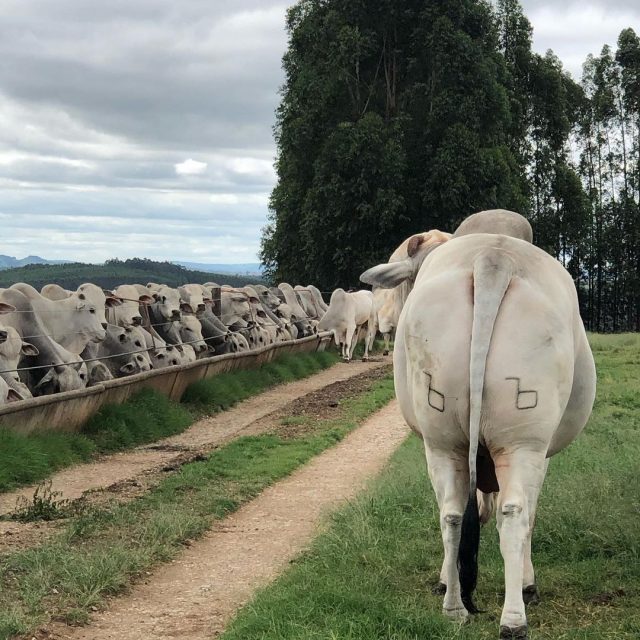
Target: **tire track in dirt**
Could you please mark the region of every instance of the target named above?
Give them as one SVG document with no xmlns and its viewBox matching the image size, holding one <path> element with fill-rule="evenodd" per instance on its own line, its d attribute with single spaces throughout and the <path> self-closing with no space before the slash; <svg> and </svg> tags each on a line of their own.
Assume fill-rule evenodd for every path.
<svg viewBox="0 0 640 640">
<path fill-rule="evenodd" d="M 256 421 L 282 408 L 292 401 L 336 382 L 346 380 L 390 363 L 389 357 L 366 362 L 354 361 L 348 364 L 340 363 L 304 379 L 281 385 L 244 401 L 226 411 L 199 420 L 181 434 L 167 438 L 127 451 L 105 456 L 94 462 L 79 464 L 51 475 L 51 491 L 60 493 L 58 498 L 72 500 L 80 498 L 85 492 L 103 489 L 129 481 L 143 475 L 180 462 L 186 452 L 217 446 L 235 437 Z M 12 513 L 18 500 L 32 498 L 37 485 L 32 485 L 0 495 L 0 516 Z M 15 523 L 0 522 L 0 536 L 15 529 Z"/>
<path fill-rule="evenodd" d="M 328 512 L 357 494 L 368 479 L 379 473 L 389 457 L 409 432 L 401 415 L 396 401 L 392 401 L 334 447 L 320 454 L 288 477 L 269 487 L 254 500 L 215 525 L 205 537 L 194 543 L 171 563 L 158 569 L 146 583 L 135 586 L 130 594 L 115 600 L 107 611 L 95 615 L 90 625 L 79 630 L 55 623 L 47 629 L 45 637 L 57 640 L 138 640 L 142 638 L 194 640 L 208 640 L 219 635 L 238 609 L 250 599 L 255 590 L 269 583 L 309 544 Z"/>
</svg>

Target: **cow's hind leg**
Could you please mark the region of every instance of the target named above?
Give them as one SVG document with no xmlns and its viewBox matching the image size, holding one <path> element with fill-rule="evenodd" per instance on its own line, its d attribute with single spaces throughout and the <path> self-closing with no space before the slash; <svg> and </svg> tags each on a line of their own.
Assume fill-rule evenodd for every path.
<svg viewBox="0 0 640 640">
<path fill-rule="evenodd" d="M 390 342 L 391 336 L 390 332 L 383 334 L 384 342 L 384 348 L 383 355 L 386 356 L 389 354 L 390 350 Z"/>
<path fill-rule="evenodd" d="M 467 500 L 469 480 L 466 457 L 457 457 L 450 452 L 442 452 L 426 449 L 426 453 L 430 479 L 434 488 L 439 507 L 440 521 L 444 550 L 444 561 L 441 574 L 441 582 L 447 586 L 443 604 L 443 613 L 449 617 L 458 620 L 466 620 L 468 613 L 462 601 L 457 565 L 458 552 L 460 541 L 462 519 Z"/>
<path fill-rule="evenodd" d="M 500 624 L 500 639 L 527 639 L 527 624 L 523 594 L 523 586 L 526 578 L 525 573 L 527 546 L 530 540 L 538 497 L 544 478 L 547 466 L 544 453 L 529 451 L 525 449 L 517 449 L 512 453 L 504 454 L 496 457 L 495 462 L 497 478 L 501 489 L 498 498 L 497 516 L 500 539 L 500 547 L 505 566 L 505 599 Z"/>
<path fill-rule="evenodd" d="M 346 331 L 346 335 L 347 355 L 346 360 L 350 361 L 352 359 L 354 351 L 358 341 L 359 330 L 356 325 L 352 325 L 347 327 Z"/>
<path fill-rule="evenodd" d="M 523 598 L 525 605 L 539 603 L 540 599 L 535 580 L 535 574 L 532 562 L 531 553 L 531 541 L 535 520 L 536 504 L 530 506 L 530 518 L 528 534 L 525 543 L 523 573 Z M 544 477 L 545 475 L 548 468 L 549 460 L 548 457 L 545 461 Z"/>
</svg>

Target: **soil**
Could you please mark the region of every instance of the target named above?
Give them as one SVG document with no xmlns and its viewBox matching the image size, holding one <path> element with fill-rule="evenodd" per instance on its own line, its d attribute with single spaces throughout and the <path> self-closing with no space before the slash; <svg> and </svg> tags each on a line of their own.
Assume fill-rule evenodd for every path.
<svg viewBox="0 0 640 640">
<path fill-rule="evenodd" d="M 193 543 L 174 561 L 161 567 L 144 582 L 135 586 L 129 594 L 113 601 L 106 611 L 95 614 L 87 628 L 73 628 L 55 623 L 37 633 L 34 637 L 54 640 L 137 640 L 141 638 L 203 640 L 217 637 L 239 608 L 247 602 L 255 591 L 272 581 L 310 542 L 326 519 L 327 514 L 359 492 L 367 480 L 379 473 L 392 453 L 409 432 L 394 401 L 370 418 L 334 447 L 319 455 L 285 479 L 268 488 L 255 499 L 218 524 L 202 539 Z"/>
</svg>

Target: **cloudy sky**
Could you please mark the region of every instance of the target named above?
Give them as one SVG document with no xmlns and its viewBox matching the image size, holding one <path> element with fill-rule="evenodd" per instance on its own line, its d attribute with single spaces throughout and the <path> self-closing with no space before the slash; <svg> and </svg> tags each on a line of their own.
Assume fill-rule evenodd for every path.
<svg viewBox="0 0 640 640">
<path fill-rule="evenodd" d="M 137 256 L 159 259 L 236 263 L 256 261 L 260 230 L 266 220 L 268 195 L 274 183 L 272 123 L 282 77 L 280 62 L 285 46 L 284 15 L 288 2 L 268 0 L 3 0 L 0 36 L 0 253 L 21 257 L 29 254 L 94 262 Z M 554 0 L 523 0 L 525 9 L 534 26 L 534 45 L 539 52 L 552 47 L 576 78 L 587 52 L 598 52 L 604 42 L 614 44 L 620 29 L 631 25 L 640 31 L 640 3 L 635 0 L 589 0 L 561 2 Z"/>
</svg>

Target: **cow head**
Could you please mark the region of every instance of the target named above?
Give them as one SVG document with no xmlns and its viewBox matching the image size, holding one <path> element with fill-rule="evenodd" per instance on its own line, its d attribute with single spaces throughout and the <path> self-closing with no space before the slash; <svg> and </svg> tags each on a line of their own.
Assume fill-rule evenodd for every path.
<svg viewBox="0 0 640 640">
<path fill-rule="evenodd" d="M 241 327 L 246 327 L 252 319 L 251 309 L 248 297 L 243 292 L 231 290 L 223 290 L 221 294 L 222 322 L 227 326 L 235 325 Z"/>
<path fill-rule="evenodd" d="M 95 342 L 100 342 L 104 340 L 106 336 L 106 327 L 107 323 L 106 314 L 106 307 L 118 306 L 120 303 L 114 296 L 105 294 L 101 288 L 91 283 L 85 283 L 79 287 L 75 293 L 76 303 L 76 308 L 81 314 L 76 322 L 77 324 L 76 330 L 85 335 Z"/>
<path fill-rule="evenodd" d="M 155 301 L 155 306 L 162 318 L 168 321 L 173 321 L 181 319 L 181 306 L 180 295 L 177 290 L 163 285 L 159 287 L 159 289 L 152 294 Z"/>
<path fill-rule="evenodd" d="M 404 282 L 413 283 L 426 257 L 439 246 L 451 238 L 451 234 L 441 232 L 436 229 L 425 233 L 416 234 L 404 241 L 392 256 L 392 261 L 378 265 L 367 270 L 360 277 L 361 282 L 382 288 L 393 288 Z"/>
<path fill-rule="evenodd" d="M 183 342 L 183 343 L 191 345 L 196 353 L 203 353 L 209 349 L 202 334 L 202 326 L 196 317 L 187 315 L 183 317 L 180 323 L 180 336 Z"/>
<path fill-rule="evenodd" d="M 201 285 L 188 284 L 177 288 L 180 296 L 180 308 L 183 313 L 194 314 L 200 314 L 204 312 L 206 308 L 204 291 Z"/>
<path fill-rule="evenodd" d="M 122 285 L 114 291 L 114 295 L 121 303 L 114 311 L 115 324 L 122 327 L 141 326 L 143 322 L 143 318 L 141 310 L 141 305 L 151 304 L 155 301 L 149 293 L 140 293 L 134 285 Z"/>
</svg>

